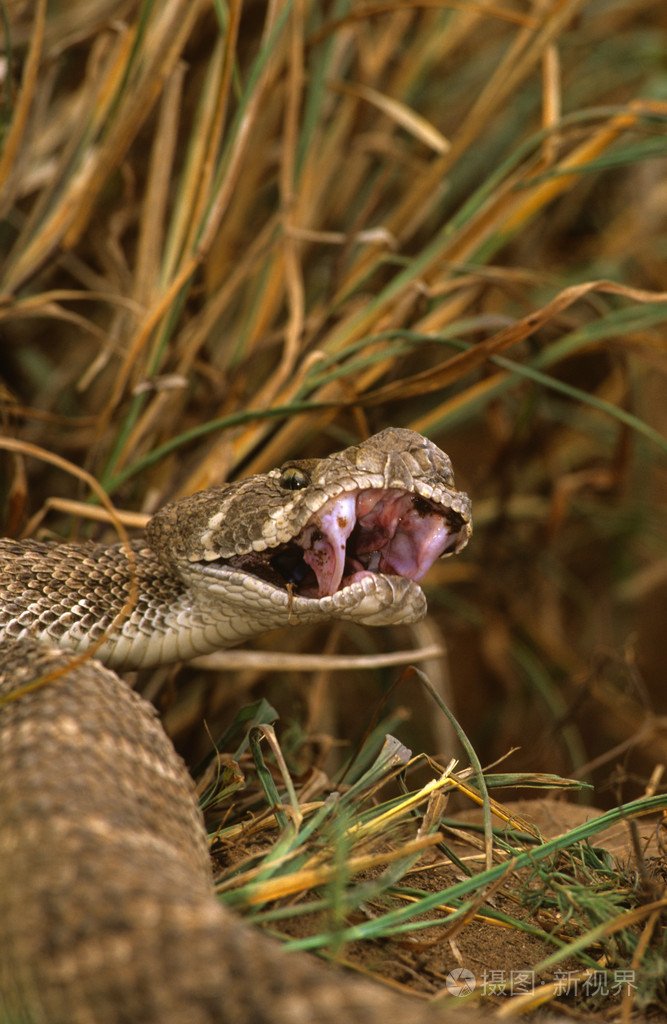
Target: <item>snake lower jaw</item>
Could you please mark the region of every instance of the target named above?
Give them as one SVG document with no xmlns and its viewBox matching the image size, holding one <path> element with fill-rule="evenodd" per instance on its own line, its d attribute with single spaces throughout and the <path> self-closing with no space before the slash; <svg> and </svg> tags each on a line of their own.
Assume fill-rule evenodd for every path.
<svg viewBox="0 0 667 1024">
<path fill-rule="evenodd" d="M 230 610 L 224 607 L 227 597 L 233 589 L 263 624 L 262 630 L 329 620 L 333 618 L 371 625 L 394 625 L 416 623 L 425 616 L 427 609 L 426 598 L 419 584 L 402 576 L 361 571 L 348 583 L 333 594 L 320 597 L 299 595 L 293 588 L 278 585 L 223 564 L 208 563 L 199 566 L 198 577 L 205 576 L 205 583 L 199 582 L 206 595 L 212 614 L 220 614 L 227 618 Z M 253 629 L 244 636 L 257 634 L 261 629 Z M 240 609 L 236 603 L 236 618 Z M 216 594 L 221 602 L 218 608 Z M 191 586 L 198 586 L 193 579 Z"/>
<path fill-rule="evenodd" d="M 411 624 L 419 621 L 425 617 L 427 610 L 426 598 L 420 586 L 412 580 L 400 576 L 363 573 L 360 577 L 349 584 L 330 598 L 320 598 L 317 604 L 327 600 L 333 600 L 335 610 L 331 612 L 332 617 L 347 619 L 367 625 L 392 625 Z M 352 599 L 349 606 L 344 606 L 349 594 Z"/>
<path fill-rule="evenodd" d="M 427 604 L 425 596 L 420 586 L 412 580 L 401 576 L 361 572 L 350 582 L 334 594 L 319 598 L 297 597 L 292 603 L 290 622 L 295 615 L 311 616 L 315 612 L 314 622 L 320 617 L 327 618 L 347 619 L 368 625 L 390 625 L 409 624 L 420 621 L 427 613 Z"/>
</svg>

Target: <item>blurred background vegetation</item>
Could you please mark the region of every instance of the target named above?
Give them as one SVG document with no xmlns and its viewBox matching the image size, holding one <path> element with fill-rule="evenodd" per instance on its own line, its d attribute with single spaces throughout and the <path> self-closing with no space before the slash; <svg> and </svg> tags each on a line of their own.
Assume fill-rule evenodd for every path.
<svg viewBox="0 0 667 1024">
<path fill-rule="evenodd" d="M 22 443 L 1 460 L 3 533 L 113 538 L 113 530 L 62 500 L 87 502 L 90 490 L 66 468 L 28 454 L 30 443 L 90 471 L 122 510 L 146 515 L 171 498 L 302 455 L 327 454 L 390 424 L 413 427 L 435 440 L 453 458 L 458 484 L 472 495 L 476 533 L 464 554 L 435 568 L 428 581 L 430 620 L 411 630 L 365 630 L 341 625 L 268 637 L 261 649 L 375 655 L 398 648 L 439 646 L 443 653 L 423 663 L 487 763 L 518 746 L 507 767 L 591 778 L 601 804 L 638 796 L 667 754 L 667 696 L 663 646 L 667 614 L 667 390 L 667 8 L 662 0 L 406 0 L 402 2 L 211 0 L 3 0 L 0 123 L 0 345 L 3 435 Z M 262 693 L 279 709 L 284 743 L 294 736 L 295 770 L 327 765 L 343 743 L 357 740 L 402 672 L 397 666 L 295 673 L 267 654 L 263 662 L 220 672 L 169 667 L 139 682 L 164 711 L 168 729 L 191 761 L 209 748 L 203 717 L 215 736 L 240 704 Z M 416 677 L 405 677 L 381 710 L 404 742 L 442 754 L 449 741 Z"/>
</svg>

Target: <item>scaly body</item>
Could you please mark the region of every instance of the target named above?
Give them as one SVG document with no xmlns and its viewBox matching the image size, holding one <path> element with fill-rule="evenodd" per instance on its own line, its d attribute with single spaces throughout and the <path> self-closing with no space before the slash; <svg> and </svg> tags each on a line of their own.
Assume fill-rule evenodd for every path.
<svg viewBox="0 0 667 1024">
<path fill-rule="evenodd" d="M 446 455 L 410 431 L 390 430 L 328 459 L 289 464 L 277 471 L 169 505 L 148 525 L 148 543 L 133 542 L 131 556 L 121 545 L 108 548 L 1 543 L 0 625 L 0 1021 L 45 1024 L 331 1024 L 342 1019 L 372 1024 L 444 1020 L 443 1013 L 356 980 L 343 979 L 307 957 L 287 957 L 275 944 L 233 917 L 214 899 L 205 836 L 189 777 L 163 732 L 152 708 L 98 661 L 72 665 L 72 653 L 96 646 L 95 656 L 116 667 L 156 664 L 234 643 L 278 625 L 343 617 L 367 623 L 415 621 L 426 609 L 418 582 L 436 557 L 460 550 L 470 535 L 470 502 L 456 489 Z M 453 1017 L 471 1024 L 475 1014 Z"/>
</svg>

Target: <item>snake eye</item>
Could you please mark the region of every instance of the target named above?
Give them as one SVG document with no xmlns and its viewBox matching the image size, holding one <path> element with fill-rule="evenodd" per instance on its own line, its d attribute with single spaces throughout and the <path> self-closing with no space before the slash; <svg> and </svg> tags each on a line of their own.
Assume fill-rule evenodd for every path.
<svg viewBox="0 0 667 1024">
<path fill-rule="evenodd" d="M 310 479 L 307 473 L 298 467 L 289 465 L 282 468 L 279 482 L 281 487 L 288 490 L 299 490 L 308 486 Z"/>
</svg>

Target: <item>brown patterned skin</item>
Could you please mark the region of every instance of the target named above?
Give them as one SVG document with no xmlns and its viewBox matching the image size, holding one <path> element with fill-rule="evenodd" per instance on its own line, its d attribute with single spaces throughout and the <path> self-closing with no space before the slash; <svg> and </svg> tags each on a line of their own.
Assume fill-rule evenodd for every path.
<svg viewBox="0 0 667 1024">
<path fill-rule="evenodd" d="M 0 653 L 0 701 L 40 677 L 63 672 L 45 686 L 0 705 L 0 1022 L 9 1024 L 348 1024 L 489 1024 L 489 1016 L 450 1000 L 446 1007 L 402 997 L 392 991 L 343 974 L 307 956 L 286 954 L 278 945 L 232 915 L 214 898 L 204 830 L 188 773 L 161 728 L 153 708 L 96 661 L 71 668 L 72 656 L 28 641 L 21 651 Z"/>
<path fill-rule="evenodd" d="M 38 677 L 63 669 L 66 674 L 0 707 L 0 1020 L 5 1024 L 304 1024 L 349 1021 L 379 1024 L 394 1020 L 408 1024 L 449 1019 L 449 1014 L 340 975 L 307 956 L 285 954 L 278 945 L 236 918 L 214 898 L 204 830 L 188 773 L 162 730 L 153 708 L 98 662 L 87 662 L 67 672 L 72 656 L 27 641 L 18 652 L 5 651 L 0 658 L 0 700 Z"/>
<path fill-rule="evenodd" d="M 310 1024 L 460 1021 L 472 1024 L 479 1018 L 473 1010 L 460 1014 L 404 998 L 382 988 L 345 977 L 306 956 L 288 956 L 274 943 L 233 916 L 214 898 L 204 829 L 187 772 L 161 728 L 153 709 L 99 662 L 79 659 L 44 639 L 12 638 L 11 629 L 0 657 L 0 1023 L 5 1024 Z M 424 449 L 424 439 L 398 431 L 404 440 Z M 48 588 L 52 577 L 47 567 L 36 590 Z M 13 601 L 20 598 L 21 586 L 15 585 Z"/>
</svg>

